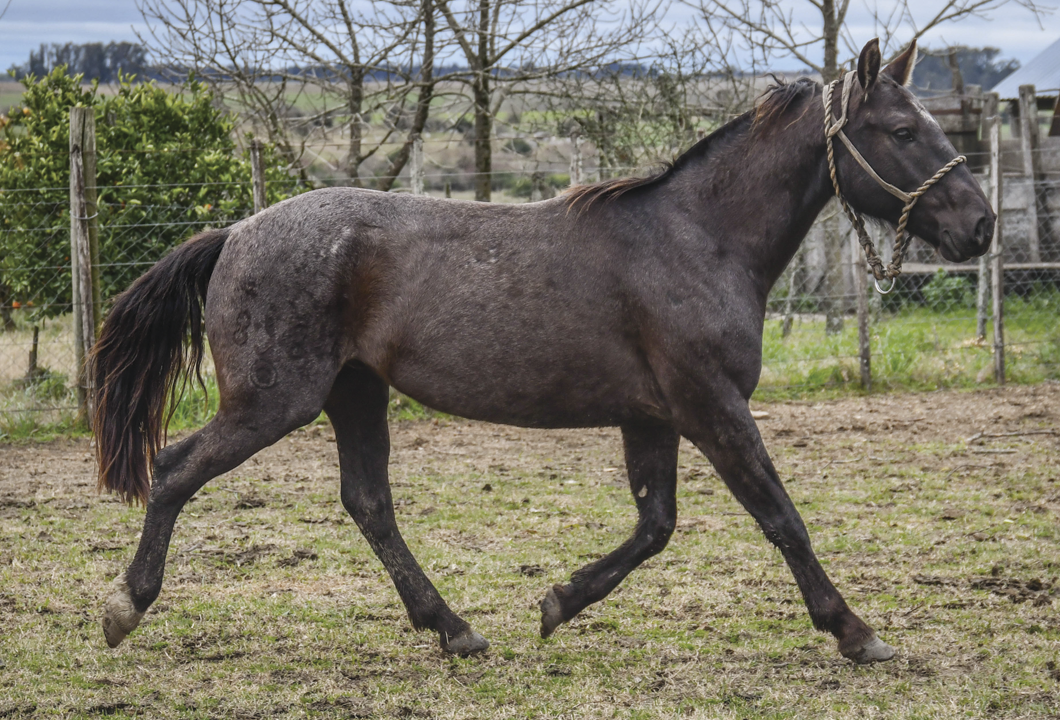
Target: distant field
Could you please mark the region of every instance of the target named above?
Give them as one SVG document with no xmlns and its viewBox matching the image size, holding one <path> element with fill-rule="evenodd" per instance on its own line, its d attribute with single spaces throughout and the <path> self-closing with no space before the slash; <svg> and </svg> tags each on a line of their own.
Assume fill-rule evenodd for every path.
<svg viewBox="0 0 1060 720">
<path fill-rule="evenodd" d="M 0 113 L 8 113 L 10 107 L 20 103 L 23 89 L 21 85 L 16 82 L 0 82 Z"/>
</svg>

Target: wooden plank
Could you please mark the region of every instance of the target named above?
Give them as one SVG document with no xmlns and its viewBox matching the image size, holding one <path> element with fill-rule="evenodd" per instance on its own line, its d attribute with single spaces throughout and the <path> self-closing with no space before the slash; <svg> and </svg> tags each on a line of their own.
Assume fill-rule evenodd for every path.
<svg viewBox="0 0 1060 720">
<path fill-rule="evenodd" d="M 413 137 L 410 161 L 411 192 L 415 195 L 424 195 L 424 164 L 423 141 L 421 136 L 417 133 Z"/>
<path fill-rule="evenodd" d="M 1019 89 L 1019 119 L 1023 174 L 1032 179 L 1032 183 L 1036 185 L 1040 177 L 1037 152 L 1039 145 L 1037 113 L 1037 105 L 1034 85 L 1022 85 Z M 1028 209 L 1028 229 L 1027 236 L 1029 257 L 1032 263 L 1041 261 L 1038 212 L 1038 203 L 1034 202 Z"/>
<path fill-rule="evenodd" d="M 267 207 L 267 202 L 265 172 L 263 162 L 263 146 L 260 140 L 254 138 L 250 145 L 250 151 L 254 213 L 256 214 Z"/>
<path fill-rule="evenodd" d="M 983 103 L 982 114 L 980 118 L 981 124 L 980 135 L 983 140 L 987 142 L 989 135 L 989 123 L 992 118 L 1000 115 L 999 107 L 1000 103 L 999 96 L 995 93 L 985 93 L 983 97 Z"/>
<path fill-rule="evenodd" d="M 915 263 L 904 263 L 902 270 L 903 275 L 928 274 L 933 274 L 942 269 L 948 273 L 978 273 L 979 267 L 975 264 L 962 264 L 958 265 Z M 1060 262 L 1040 262 L 1036 263 L 1005 263 L 1005 270 L 1060 270 Z"/>
<path fill-rule="evenodd" d="M 569 175 L 570 186 L 574 187 L 582 184 L 581 135 L 579 129 L 574 129 L 571 134 L 571 151 Z"/>
</svg>

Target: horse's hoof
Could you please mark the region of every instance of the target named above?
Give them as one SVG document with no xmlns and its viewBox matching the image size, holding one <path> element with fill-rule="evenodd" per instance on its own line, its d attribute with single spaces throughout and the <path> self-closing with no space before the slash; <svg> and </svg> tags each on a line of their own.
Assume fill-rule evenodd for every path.
<svg viewBox="0 0 1060 720">
<path fill-rule="evenodd" d="M 465 656 L 486 651 L 491 644 L 482 636 L 473 630 L 469 629 L 456 637 L 447 641 L 444 634 L 440 635 L 440 640 L 443 650 L 448 653 L 460 656 Z"/>
<path fill-rule="evenodd" d="M 132 601 L 129 588 L 124 573 L 114 580 L 111 584 L 113 592 L 106 602 L 102 622 L 102 626 L 107 643 L 111 648 L 115 648 L 123 641 L 125 637 L 137 627 L 145 613 L 137 611 Z"/>
<path fill-rule="evenodd" d="M 842 653 L 858 664 L 867 664 L 887 661 L 893 658 L 895 654 L 894 649 L 874 635 L 874 636 L 859 648 Z"/>
<path fill-rule="evenodd" d="M 562 607 L 555 588 L 562 586 L 553 586 L 547 593 L 545 597 L 539 604 L 542 613 L 540 634 L 542 638 L 546 638 L 550 636 L 558 626 L 562 624 L 564 620 L 562 613 Z"/>
</svg>

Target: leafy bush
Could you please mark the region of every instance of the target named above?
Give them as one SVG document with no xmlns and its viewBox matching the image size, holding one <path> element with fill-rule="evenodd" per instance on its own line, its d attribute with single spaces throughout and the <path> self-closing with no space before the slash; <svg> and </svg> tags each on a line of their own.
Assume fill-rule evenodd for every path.
<svg viewBox="0 0 1060 720">
<path fill-rule="evenodd" d="M 24 77 L 23 106 L 0 118 L 0 287 L 5 285 L 12 301 L 35 307 L 38 317 L 52 317 L 68 310 L 70 301 L 69 254 L 69 111 L 74 105 L 96 109 L 98 213 L 102 298 L 113 296 L 172 247 L 204 227 L 226 224 L 250 214 L 253 208 L 249 158 L 239 153 L 234 137 L 235 119 L 217 105 L 206 85 L 189 79 L 180 92 L 170 92 L 151 83 L 135 84 L 124 76 L 116 95 L 100 95 L 97 82 L 82 88 L 81 76 L 69 77 L 61 66 L 43 78 Z M 270 203 L 297 192 L 296 183 L 268 151 L 265 160 Z"/>
<path fill-rule="evenodd" d="M 928 283 L 921 288 L 925 303 L 931 310 L 940 311 L 963 308 L 970 308 L 975 306 L 975 297 L 972 287 L 966 278 L 956 274 L 950 275 L 945 270 L 940 268 Z"/>
</svg>

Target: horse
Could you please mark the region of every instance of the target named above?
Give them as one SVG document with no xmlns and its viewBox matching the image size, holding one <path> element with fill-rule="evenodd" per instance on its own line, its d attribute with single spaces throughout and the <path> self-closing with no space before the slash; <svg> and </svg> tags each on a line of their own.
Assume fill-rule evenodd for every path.
<svg viewBox="0 0 1060 720">
<path fill-rule="evenodd" d="M 395 522 L 388 472 L 388 400 L 391 387 L 431 408 L 462 418 L 536 428 L 620 427 L 629 485 L 639 519 L 626 542 L 547 590 L 540 604 L 542 638 L 604 598 L 635 568 L 664 549 L 675 528 L 678 445 L 682 436 L 697 447 L 789 565 L 815 628 L 833 634 L 840 654 L 860 664 L 890 659 L 895 653 L 847 604 L 814 555 L 808 533 L 767 452 L 747 403 L 759 380 L 767 295 L 835 190 L 857 212 L 895 226 L 904 209 L 909 230 L 955 262 L 985 253 L 997 218 L 966 164 L 944 174 L 911 212 L 881 182 L 911 190 L 956 154 L 943 132 L 907 88 L 916 58 L 915 42 L 883 69 L 877 40 L 863 50 L 841 97 L 811 79 L 775 83 L 750 110 L 701 140 L 656 175 L 586 184 L 554 199 L 519 205 L 494 205 L 345 188 L 320 189 L 290 198 L 226 228 L 206 230 L 173 250 L 115 300 L 92 356 L 100 488 L 147 507 L 138 549 L 126 571 L 114 580 L 101 619 L 106 640 L 114 648 L 137 626 L 160 592 L 175 518 L 199 488 L 325 412 L 333 425 L 340 459 L 340 500 L 389 574 L 415 629 L 435 631 L 444 652 L 461 655 L 483 652 L 490 644 L 447 605 L 410 552 Z M 220 409 L 202 429 L 165 448 L 166 404 L 201 367 L 205 330 L 215 367 Z M 846 119 L 844 145 L 836 144 L 830 177 L 831 136 L 821 130 L 821 116 Z"/>
</svg>

